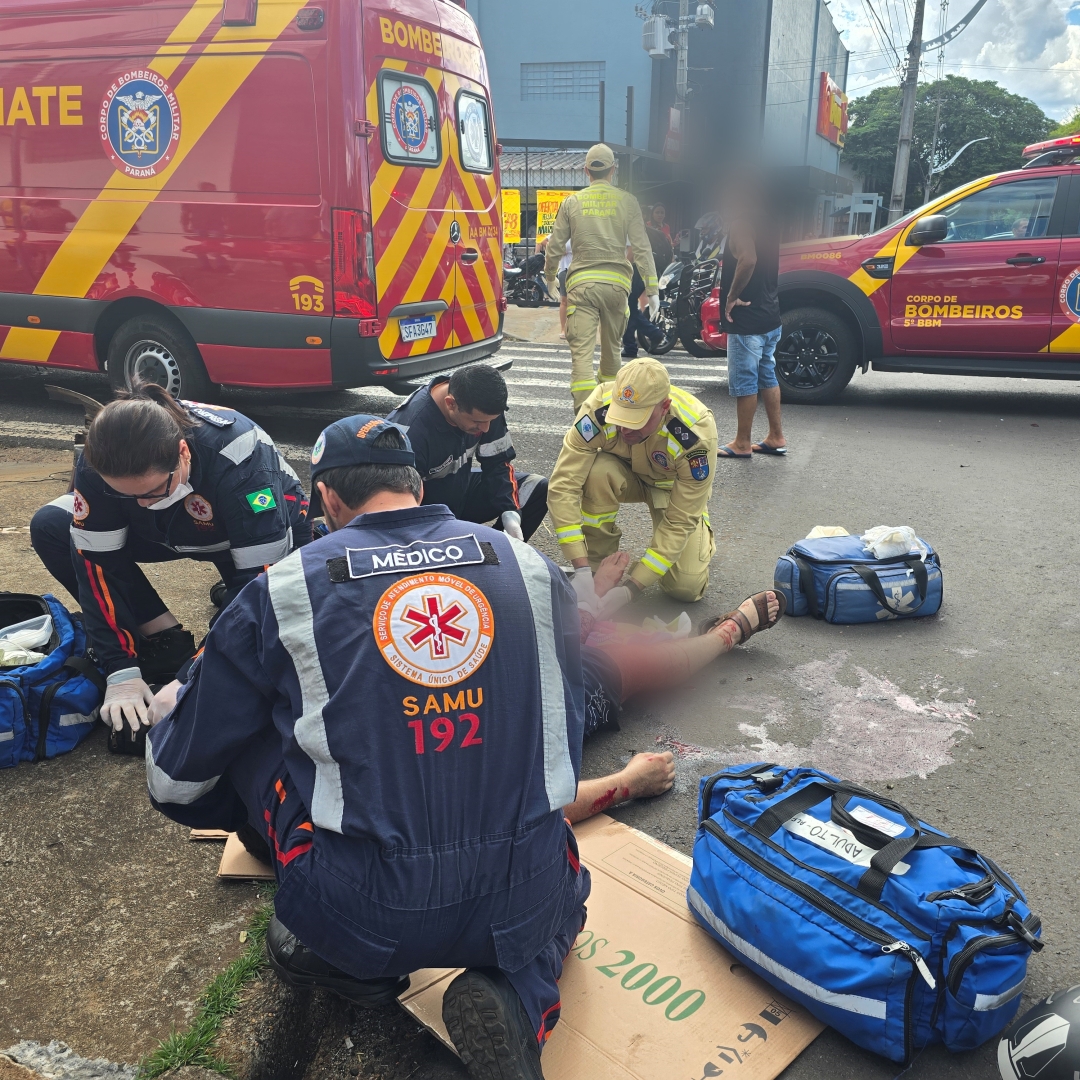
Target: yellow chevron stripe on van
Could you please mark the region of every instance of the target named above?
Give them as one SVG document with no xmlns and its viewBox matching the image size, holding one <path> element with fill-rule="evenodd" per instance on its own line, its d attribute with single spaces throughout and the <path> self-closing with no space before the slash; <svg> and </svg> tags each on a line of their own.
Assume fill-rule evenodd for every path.
<svg viewBox="0 0 1080 1080">
<path fill-rule="evenodd" d="M 307 0 L 262 0 L 255 27 L 222 27 L 175 89 L 182 119 L 180 144 L 168 166 L 153 178 L 137 179 L 115 172 L 97 197 L 87 207 L 52 258 L 35 287 L 33 294 L 83 298 L 148 205 L 153 202 L 219 113 L 267 53 L 270 41 L 277 39 L 305 5 Z M 0 349 L 0 358 L 47 362 L 60 332 L 13 326 Z M 197 0 L 170 37 L 192 34 L 209 5 L 205 0 Z M 166 44 L 150 66 L 175 72 L 178 62 L 176 44 Z"/>
<path fill-rule="evenodd" d="M 908 234 L 919 218 L 915 218 L 875 253 L 874 258 L 894 257 L 893 273 L 900 269 L 919 249 L 915 246 L 907 246 L 904 242 Z M 992 174 L 956 191 L 950 192 L 923 206 L 920 217 L 932 214 L 960 199 L 988 187 L 1000 174 Z M 870 296 L 889 279 L 871 278 L 861 266 L 847 278 L 860 289 L 865 295 Z"/>
</svg>

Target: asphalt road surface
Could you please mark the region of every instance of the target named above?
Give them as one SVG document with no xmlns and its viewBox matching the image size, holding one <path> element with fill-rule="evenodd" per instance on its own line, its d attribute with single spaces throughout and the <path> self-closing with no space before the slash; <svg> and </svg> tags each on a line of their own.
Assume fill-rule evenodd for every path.
<svg viewBox="0 0 1080 1080">
<path fill-rule="evenodd" d="M 615 770 L 634 752 L 659 746 L 678 750 L 677 789 L 666 797 L 617 810 L 615 815 L 689 854 L 694 836 L 697 779 L 727 763 L 758 760 L 810 764 L 884 790 L 922 817 L 981 848 L 1014 875 L 1043 919 L 1045 950 L 1032 960 L 1024 1006 L 1054 988 L 1080 983 L 1077 894 L 1080 751 L 1077 738 L 1079 620 L 1075 566 L 1080 515 L 1076 496 L 1080 441 L 1080 389 L 1072 383 L 878 374 L 857 375 L 839 405 L 784 409 L 789 457 L 718 462 L 711 514 L 718 539 L 711 588 L 690 613 L 693 620 L 734 607 L 748 594 L 770 586 L 775 559 L 815 525 L 842 525 L 855 534 L 878 524 L 910 524 L 939 550 L 944 568 L 945 601 L 938 617 L 850 628 L 790 618 L 702 674 L 693 687 L 628 707 L 620 732 L 597 735 L 585 748 L 585 775 Z M 547 473 L 570 420 L 569 357 L 565 347 L 514 342 L 499 355 L 512 358 L 510 423 L 522 468 Z M 385 412 L 401 398 L 372 389 L 338 393 L 227 392 L 224 400 L 262 423 L 298 466 L 325 423 L 351 412 Z M 904 1071 L 827 1032 L 786 1072 L 784 1080 L 995 1077 L 994 1045 L 958 1057 L 931 1047 Z M 51 446 L 67 438 L 79 411 L 46 401 L 43 371 L 0 364 L 0 440 L 9 445 Z M 712 407 L 723 441 L 735 433 L 724 362 L 675 352 L 667 357 L 673 381 Z M 639 507 L 624 510 L 624 548 L 640 555 L 648 539 L 647 518 Z M 48 379 L 105 399 L 108 388 L 100 377 L 49 372 Z M 679 607 L 651 594 L 638 607 L 675 614 Z M 548 554 L 557 554 L 552 534 L 543 527 L 535 539 Z"/>
</svg>

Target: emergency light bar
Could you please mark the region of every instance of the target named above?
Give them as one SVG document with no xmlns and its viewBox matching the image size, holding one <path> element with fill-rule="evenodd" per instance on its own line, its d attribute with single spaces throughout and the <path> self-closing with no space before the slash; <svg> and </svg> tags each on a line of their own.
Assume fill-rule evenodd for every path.
<svg viewBox="0 0 1080 1080">
<path fill-rule="evenodd" d="M 1080 134 L 1077 134 L 1039 142 L 1025 147 L 1022 152 L 1022 159 L 1026 160 L 1037 156 L 1041 154 L 1057 150 L 1068 150 L 1075 149 L 1080 153 Z"/>
</svg>

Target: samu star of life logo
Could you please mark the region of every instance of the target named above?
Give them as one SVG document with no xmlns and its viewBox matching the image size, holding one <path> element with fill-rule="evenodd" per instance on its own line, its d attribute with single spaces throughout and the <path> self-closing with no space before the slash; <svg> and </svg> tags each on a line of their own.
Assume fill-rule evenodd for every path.
<svg viewBox="0 0 1080 1080">
<path fill-rule="evenodd" d="M 444 573 L 425 573 L 400 579 L 387 589 L 376 604 L 373 620 L 375 640 L 386 662 L 404 678 L 424 686 L 450 686 L 472 676 L 488 656 L 493 641 L 494 625 L 491 606 L 482 591 L 469 581 L 456 575 Z"/>
<path fill-rule="evenodd" d="M 449 657 L 451 642 L 464 646 L 468 640 L 470 629 L 457 624 L 465 617 L 466 611 L 459 602 L 455 601 L 446 609 L 441 608 L 442 599 L 438 594 L 424 596 L 422 610 L 411 606 L 402 613 L 404 619 L 417 625 L 418 629 L 405 637 L 406 642 L 414 650 L 420 650 L 425 644 L 429 647 L 432 660 L 440 660 Z"/>
</svg>

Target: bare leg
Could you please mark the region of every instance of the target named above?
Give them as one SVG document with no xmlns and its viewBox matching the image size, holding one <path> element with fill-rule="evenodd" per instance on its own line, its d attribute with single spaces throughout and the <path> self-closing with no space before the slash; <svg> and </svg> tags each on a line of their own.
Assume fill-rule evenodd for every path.
<svg viewBox="0 0 1080 1080">
<path fill-rule="evenodd" d="M 739 454 L 750 454 L 752 445 L 751 437 L 753 422 L 758 402 L 758 394 L 736 397 L 737 425 L 737 436 L 726 445 L 732 451 Z"/>
<path fill-rule="evenodd" d="M 766 438 L 762 441 L 773 447 L 782 447 L 786 445 L 786 440 L 783 434 L 781 420 L 781 388 L 777 386 L 761 390 L 760 395 L 769 423 L 769 429 Z"/>
<path fill-rule="evenodd" d="M 176 618 L 169 610 L 152 620 L 139 626 L 139 631 L 144 637 L 148 637 L 160 631 L 174 627 L 179 626 L 179 622 Z"/>
<path fill-rule="evenodd" d="M 571 824 L 581 821 L 633 799 L 652 797 L 662 794 L 672 787 L 675 774 L 674 757 L 671 751 L 659 754 L 643 753 L 636 754 L 621 772 L 602 778 L 579 781 L 575 802 L 564 808 L 564 814 Z"/>
</svg>

